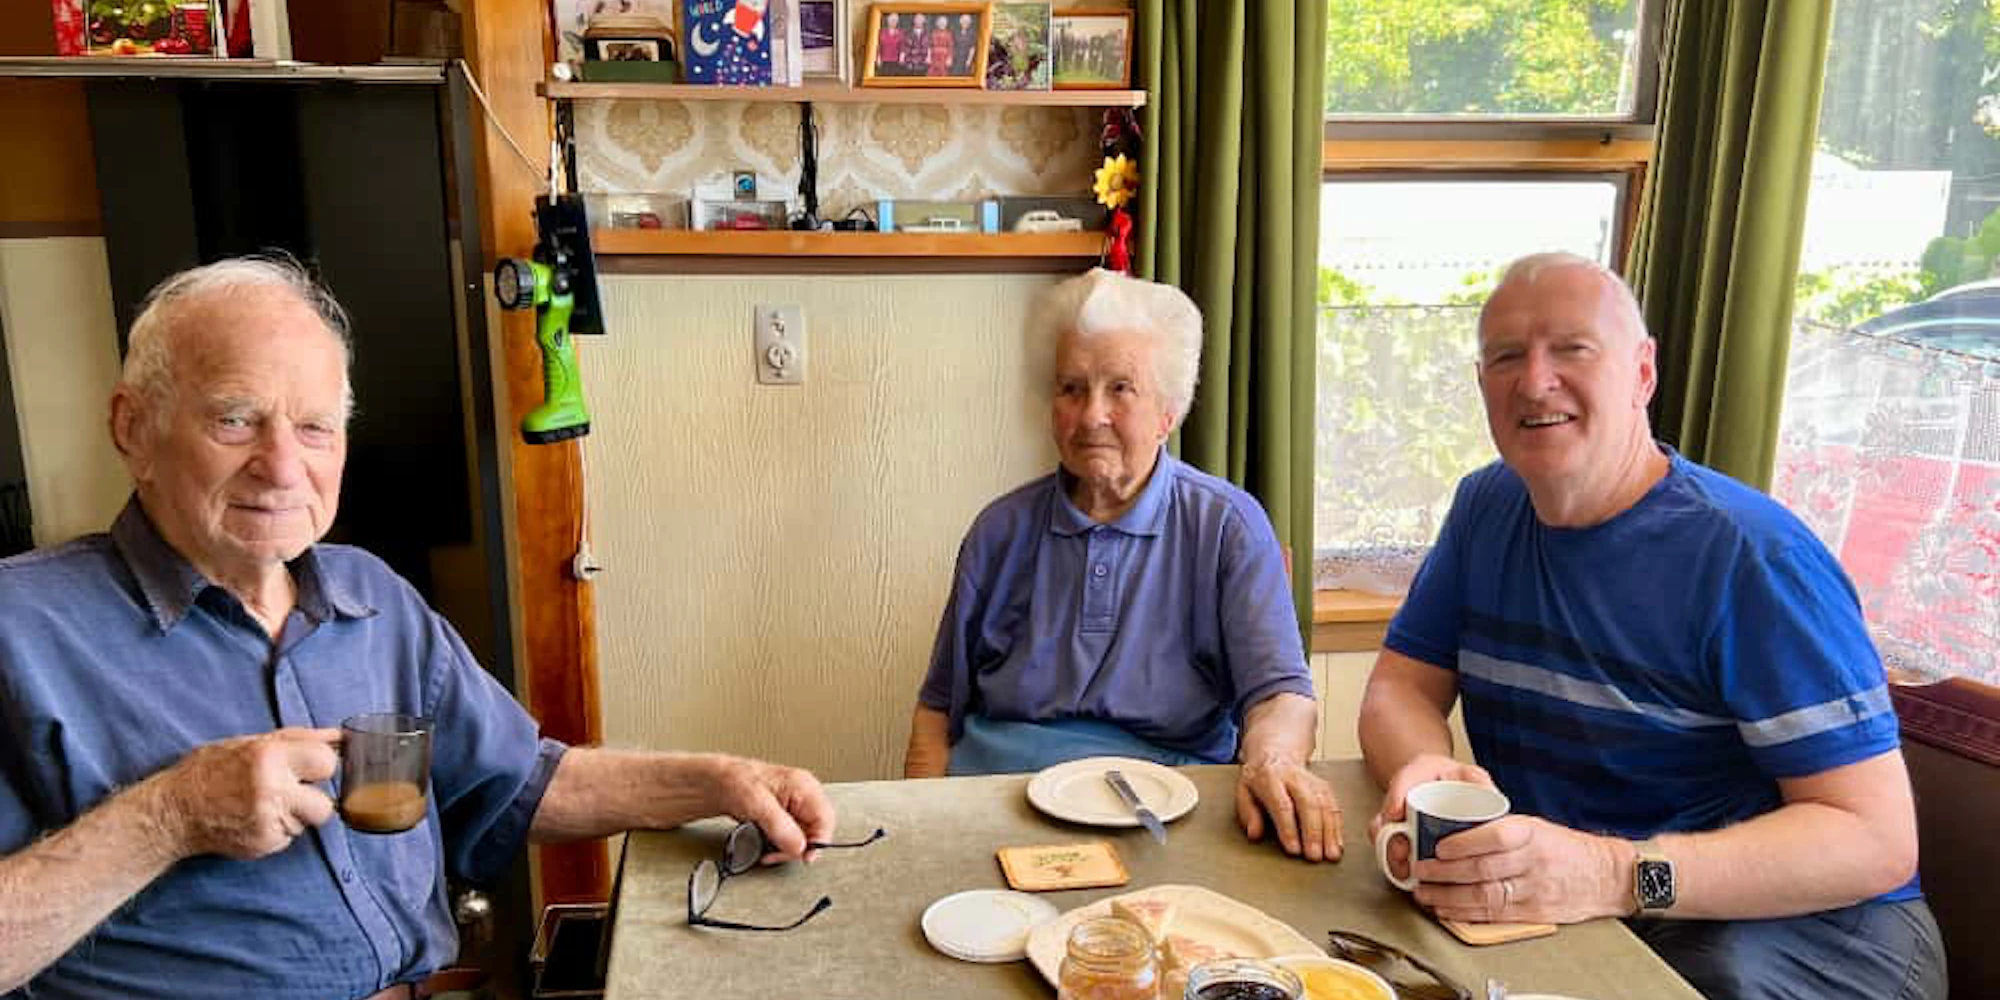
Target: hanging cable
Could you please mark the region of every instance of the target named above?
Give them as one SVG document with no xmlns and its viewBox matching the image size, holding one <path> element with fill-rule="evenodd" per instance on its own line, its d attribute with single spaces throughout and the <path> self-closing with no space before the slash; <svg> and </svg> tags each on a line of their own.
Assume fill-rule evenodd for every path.
<svg viewBox="0 0 2000 1000">
<path fill-rule="evenodd" d="M 529 157 L 500 120 L 466 61 L 462 59 L 453 59 L 452 64 L 456 66 L 473 92 L 491 124 L 497 129 L 520 160 L 540 180 L 546 180 L 548 171 Z"/>
<path fill-rule="evenodd" d="M 820 229 L 819 205 L 817 193 L 817 133 L 812 102 L 801 102 L 800 123 L 800 146 L 801 168 L 798 192 L 802 198 L 803 212 L 798 228 L 810 230 Z"/>
</svg>

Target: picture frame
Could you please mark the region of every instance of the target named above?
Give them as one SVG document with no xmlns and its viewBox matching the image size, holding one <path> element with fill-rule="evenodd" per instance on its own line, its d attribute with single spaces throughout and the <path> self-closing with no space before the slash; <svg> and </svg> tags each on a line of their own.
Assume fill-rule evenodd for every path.
<svg viewBox="0 0 2000 1000">
<path fill-rule="evenodd" d="M 594 39 L 589 42 L 596 60 L 608 62 L 660 62 L 661 50 L 661 41 L 650 39 Z"/>
<path fill-rule="evenodd" d="M 1044 91 L 1052 88 L 1052 67 L 1050 52 L 1052 5 L 1048 0 L 1003 0 L 992 5 L 985 87 L 990 90 L 1021 90 Z"/>
<path fill-rule="evenodd" d="M 876 3 L 870 7 L 865 57 L 862 68 L 862 85 L 873 87 L 983 87 L 991 23 L 988 3 Z M 912 42 L 921 33 L 922 44 Z M 941 29 L 934 27 L 941 20 L 945 26 Z"/>
<path fill-rule="evenodd" d="M 1055 90 L 1129 89 L 1131 85 L 1131 58 L 1134 14 L 1129 10 L 1061 9 L 1053 12 L 1051 32 L 1052 83 Z"/>
<path fill-rule="evenodd" d="M 800 27 L 802 79 L 846 83 L 852 79 L 851 58 L 852 47 L 848 16 L 848 0 L 797 0 L 796 16 Z"/>
</svg>

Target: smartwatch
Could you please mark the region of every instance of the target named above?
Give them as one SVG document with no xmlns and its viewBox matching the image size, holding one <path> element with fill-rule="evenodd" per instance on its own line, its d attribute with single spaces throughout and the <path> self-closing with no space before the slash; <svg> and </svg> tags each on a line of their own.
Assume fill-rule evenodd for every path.
<svg viewBox="0 0 2000 1000">
<path fill-rule="evenodd" d="M 1677 889 L 1675 864 L 1661 852 L 1657 841 L 1649 839 L 1637 844 L 1634 866 L 1634 892 L 1638 915 L 1659 915 L 1675 905 Z"/>
</svg>

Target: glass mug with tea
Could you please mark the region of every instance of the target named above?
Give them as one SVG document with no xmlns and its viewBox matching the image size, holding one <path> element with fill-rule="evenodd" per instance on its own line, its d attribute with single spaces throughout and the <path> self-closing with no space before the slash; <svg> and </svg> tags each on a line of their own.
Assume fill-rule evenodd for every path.
<svg viewBox="0 0 2000 1000">
<path fill-rule="evenodd" d="M 356 714 L 342 722 L 340 814 L 349 828 L 362 833 L 389 834 L 409 830 L 423 820 L 428 810 L 428 780 L 431 760 L 433 721 L 422 717 L 392 713 Z"/>
<path fill-rule="evenodd" d="M 1500 818 L 1510 811 L 1510 803 L 1504 794 L 1493 788 L 1470 782 L 1441 780 L 1424 783 L 1412 789 L 1405 798 L 1405 820 L 1384 824 L 1377 834 L 1375 845 L 1379 865 L 1384 875 L 1401 890 L 1413 891 L 1419 881 L 1414 874 L 1414 861 L 1435 859 L 1437 842 L 1451 835 Z M 1401 879 L 1391 871 L 1388 858 L 1389 844 L 1398 835 L 1411 840 L 1411 875 Z"/>
</svg>

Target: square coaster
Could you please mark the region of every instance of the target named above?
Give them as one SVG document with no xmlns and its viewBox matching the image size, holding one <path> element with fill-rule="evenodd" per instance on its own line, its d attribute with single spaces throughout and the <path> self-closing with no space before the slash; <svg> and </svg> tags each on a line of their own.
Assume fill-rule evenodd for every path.
<svg viewBox="0 0 2000 1000">
<path fill-rule="evenodd" d="M 1484 946 L 1538 938 L 1556 933 L 1557 928 L 1554 924 L 1517 922 L 1468 923 L 1442 918 L 1437 921 L 1462 942 L 1474 946 Z"/>
<path fill-rule="evenodd" d="M 1131 878 L 1114 846 L 1105 840 L 1071 844 L 999 848 L 997 855 L 1009 885 L 1018 890 L 1032 892 L 1121 886 Z"/>
</svg>

